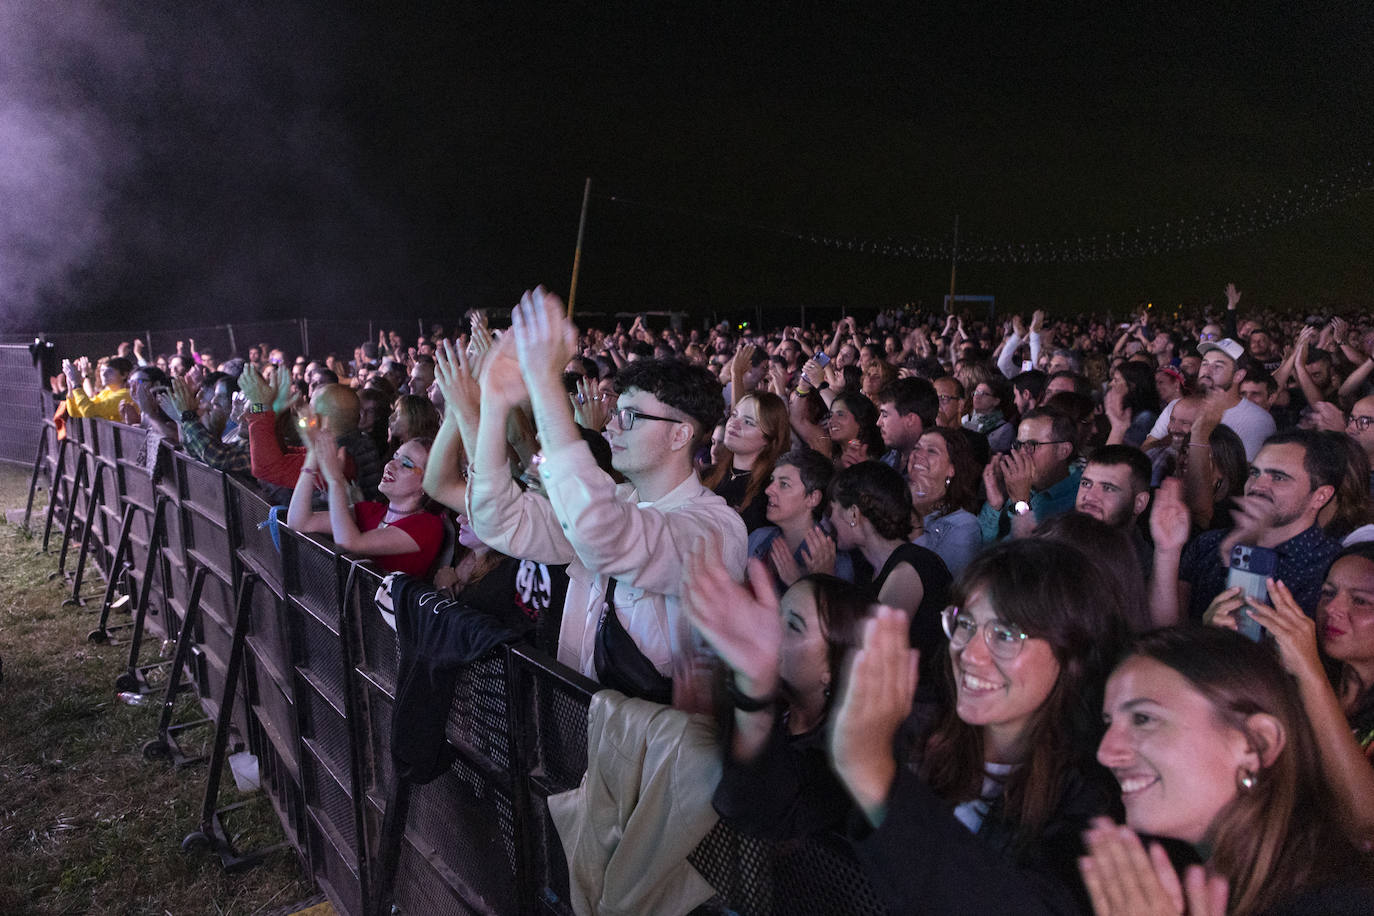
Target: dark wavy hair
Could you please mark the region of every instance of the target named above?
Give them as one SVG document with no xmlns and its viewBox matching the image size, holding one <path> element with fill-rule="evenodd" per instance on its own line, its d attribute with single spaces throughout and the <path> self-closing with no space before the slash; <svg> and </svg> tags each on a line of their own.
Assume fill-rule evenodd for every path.
<svg viewBox="0 0 1374 916">
<path fill-rule="evenodd" d="M 950 593 L 952 605 L 964 605 L 974 593 L 981 593 L 1000 619 L 1049 644 L 1060 669 L 1055 686 L 1031 720 L 1023 743 L 1025 758 L 1006 784 L 1000 816 L 1013 828 L 1017 849 L 1027 849 L 1054 815 L 1072 772 L 1095 769 L 1094 755 L 1101 730 L 1102 696 L 1108 670 L 1126 642 L 1127 625 L 1120 608 L 1110 599 L 1117 587 L 1088 554 L 1066 542 L 1034 537 L 1001 542 L 980 554 L 968 565 Z M 926 743 L 920 767 L 929 785 L 947 802 L 957 804 L 981 797 L 984 776 L 983 730 L 958 718 L 956 705 L 951 703 Z M 948 696 L 957 696 L 952 654 L 945 653 L 941 666 Z"/>
<path fill-rule="evenodd" d="M 638 359 L 622 368 L 616 376 L 615 385 L 617 394 L 636 389 L 649 393 L 666 405 L 688 416 L 696 426 L 697 442 L 708 436 L 724 415 L 725 409 L 720 381 L 706 369 L 680 359 L 669 358 L 665 359 Z"/>
<path fill-rule="evenodd" d="M 1128 389 L 1123 401 L 1124 406 L 1136 413 L 1146 411 L 1157 414 L 1160 410 L 1160 400 L 1154 378 L 1155 370 L 1153 366 L 1140 362 L 1127 361 L 1114 370 L 1122 375 Z"/>
<path fill-rule="evenodd" d="M 839 471 L 830 485 L 829 497 L 843 508 L 857 507 L 861 515 L 869 521 L 880 536 L 890 539 L 907 540 L 912 529 L 912 504 L 909 490 L 901 474 L 889 466 L 879 461 L 865 461 Z"/>
</svg>

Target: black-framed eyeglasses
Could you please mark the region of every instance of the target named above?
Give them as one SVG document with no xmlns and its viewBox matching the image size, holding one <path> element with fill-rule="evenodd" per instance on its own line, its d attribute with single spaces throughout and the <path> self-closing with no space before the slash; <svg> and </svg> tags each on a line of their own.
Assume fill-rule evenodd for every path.
<svg viewBox="0 0 1374 916">
<path fill-rule="evenodd" d="M 953 649 L 964 649 L 978 631 L 982 630 L 985 643 L 993 656 L 1004 661 L 1010 661 L 1018 655 L 1029 635 L 1014 625 L 998 620 L 992 620 L 980 625 L 972 615 L 954 606 L 949 606 L 942 611 L 941 618 L 944 631 Z"/>
<path fill-rule="evenodd" d="M 1021 440 L 1014 440 L 1012 447 L 1016 450 L 1023 450 L 1033 455 L 1039 447 L 1047 445 L 1060 444 L 1068 440 L 1051 440 L 1047 441 Z"/>
<path fill-rule="evenodd" d="M 672 418 L 647 414 L 628 407 L 615 409 L 612 413 L 621 429 L 627 431 L 632 429 L 636 420 L 652 420 L 677 423 L 682 421 Z"/>
<path fill-rule="evenodd" d="M 937 395 L 938 401 L 941 404 L 947 404 L 953 402 L 961 401 L 962 398 L 955 396 Z"/>
<path fill-rule="evenodd" d="M 1352 415 L 1347 422 L 1347 428 L 1354 427 L 1357 431 L 1362 432 L 1366 431 L 1371 425 L 1374 425 L 1374 416 L 1360 415 Z"/>
</svg>

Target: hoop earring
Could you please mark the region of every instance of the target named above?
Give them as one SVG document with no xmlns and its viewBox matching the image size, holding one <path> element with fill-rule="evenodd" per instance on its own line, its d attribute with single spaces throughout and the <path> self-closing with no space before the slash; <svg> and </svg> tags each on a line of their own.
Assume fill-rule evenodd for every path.
<svg viewBox="0 0 1374 916">
<path fill-rule="evenodd" d="M 1243 793 L 1247 793 L 1253 790 L 1256 786 L 1258 781 L 1255 773 L 1250 768 L 1242 767 L 1237 770 L 1236 782 L 1238 790 Z"/>
</svg>

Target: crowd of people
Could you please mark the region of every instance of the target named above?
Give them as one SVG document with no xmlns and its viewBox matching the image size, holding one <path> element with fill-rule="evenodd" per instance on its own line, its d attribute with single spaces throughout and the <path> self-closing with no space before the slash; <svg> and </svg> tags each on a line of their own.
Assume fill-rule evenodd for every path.
<svg viewBox="0 0 1374 916">
<path fill-rule="evenodd" d="M 845 837 L 891 911 L 1071 913 L 1372 913 L 1374 896 L 1374 315 L 1292 317 L 1249 309 L 1233 284 L 1210 312 L 1161 314 L 1149 307 L 1119 323 L 1093 315 L 994 319 L 895 310 L 818 327 L 650 329 L 646 322 L 578 330 L 555 295 L 527 291 L 500 332 L 474 311 L 460 333 L 436 332 L 410 346 L 395 333 L 318 361 L 260 344 L 221 362 L 191 345 L 155 358 L 136 342 L 105 358 L 64 363 L 59 413 L 140 424 L 212 467 L 254 479 L 285 507 L 287 524 L 450 591 L 455 598 L 528 620 L 569 667 L 623 693 L 718 719 L 723 770 L 713 805 L 740 832 L 781 840 L 825 832 Z"/>
</svg>

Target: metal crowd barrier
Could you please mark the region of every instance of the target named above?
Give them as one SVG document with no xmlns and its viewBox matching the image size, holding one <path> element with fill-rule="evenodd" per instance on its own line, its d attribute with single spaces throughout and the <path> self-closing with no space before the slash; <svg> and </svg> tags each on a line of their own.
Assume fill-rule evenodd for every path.
<svg viewBox="0 0 1374 916">
<path fill-rule="evenodd" d="M 416 914 L 569 914 L 566 861 L 547 810 L 546 798 L 577 786 L 586 767 L 587 708 L 596 685 L 535 649 L 517 646 L 498 650 L 463 671 L 445 728 L 454 761 L 444 775 L 423 786 L 397 785 L 389 748 L 398 666 L 398 640 L 374 603 L 381 576 L 368 564 L 338 553 L 329 542 L 280 527 L 280 549 L 263 526 L 270 506 L 252 483 L 229 477 L 161 444 L 156 461 L 134 459 L 146 446 L 142 429 L 90 420 L 72 423 L 66 449 L 41 450 L 69 535 L 74 524 L 108 584 L 122 583 L 131 599 L 115 610 L 107 599 L 102 615 L 128 610 L 134 631 L 177 638 L 177 651 L 163 685 L 128 678 L 153 666 L 141 665 L 136 638 L 119 684 L 149 692 L 166 690 L 158 733 L 144 754 L 188 766 L 203 758 L 181 752 L 187 729 L 214 725 L 201 820 L 183 846 L 215 848 L 227 869 L 246 868 L 267 852 L 235 850 L 222 821 L 235 806 L 219 808 L 219 787 L 227 755 L 242 743 L 258 758 L 262 789 L 280 820 L 287 844 L 340 912 L 354 916 L 400 912 Z M 882 909 L 842 843 L 811 840 L 778 845 L 746 839 L 721 824 L 690 859 L 718 892 L 703 913 L 882 913 Z M 173 725 L 174 699 L 183 686 L 196 691 L 205 719 Z"/>
</svg>

